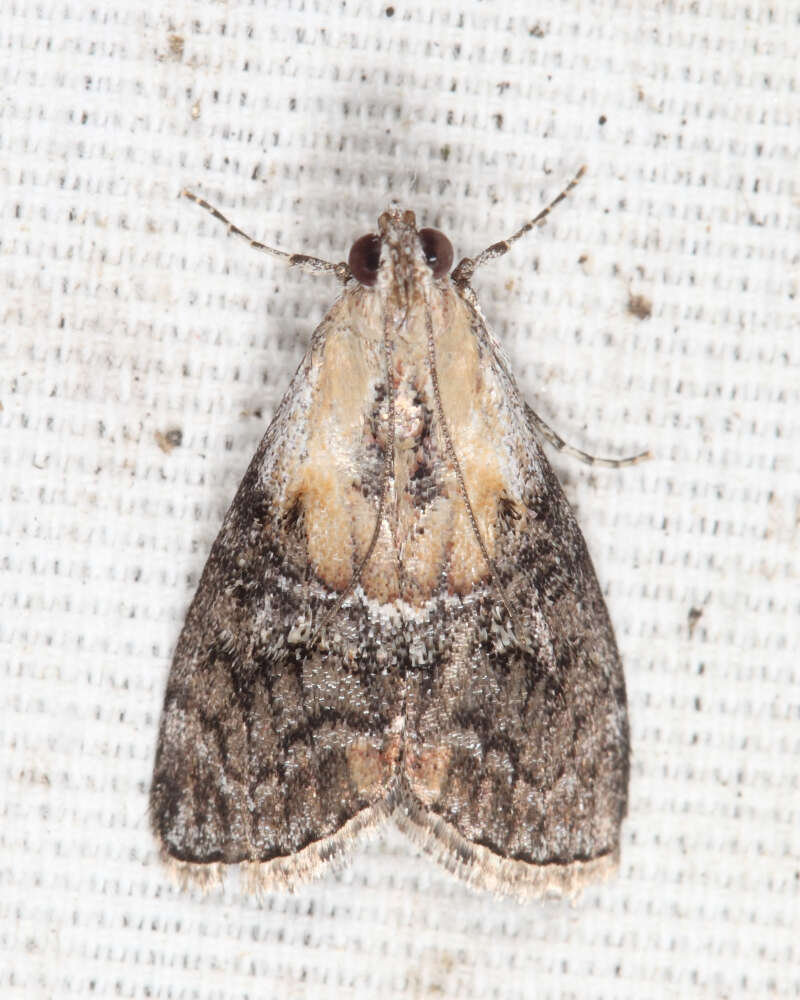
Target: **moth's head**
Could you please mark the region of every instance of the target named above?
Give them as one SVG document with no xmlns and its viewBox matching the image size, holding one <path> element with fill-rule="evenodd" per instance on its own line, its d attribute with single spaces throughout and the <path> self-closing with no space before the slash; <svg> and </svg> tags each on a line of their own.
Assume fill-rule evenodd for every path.
<svg viewBox="0 0 800 1000">
<path fill-rule="evenodd" d="M 378 234 L 368 234 L 359 238 L 351 247 L 348 262 L 352 275 L 363 287 L 373 286 L 402 289 L 408 299 L 414 287 L 424 287 L 426 282 L 446 279 L 453 264 L 454 254 L 452 245 L 446 236 L 437 230 L 429 228 L 417 229 L 414 212 L 408 210 L 390 209 L 378 218 Z"/>
</svg>

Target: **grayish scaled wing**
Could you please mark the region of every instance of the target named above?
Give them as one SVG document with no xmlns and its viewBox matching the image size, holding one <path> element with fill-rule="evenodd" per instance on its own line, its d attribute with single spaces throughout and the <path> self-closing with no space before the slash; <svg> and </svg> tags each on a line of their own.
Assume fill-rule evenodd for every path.
<svg viewBox="0 0 800 1000">
<path fill-rule="evenodd" d="M 466 881 L 498 891 L 530 896 L 549 890 L 571 892 L 613 870 L 618 860 L 620 826 L 626 810 L 629 763 L 628 727 L 623 673 L 610 622 L 587 549 L 571 509 L 528 423 L 527 410 L 498 347 L 477 313 L 473 325 L 488 376 L 499 390 L 493 396 L 506 409 L 507 442 L 522 473 L 519 494 L 500 501 L 495 528 L 494 583 L 483 584 L 459 601 L 442 593 L 430 618 L 414 641 L 421 647 L 439 649 L 418 669 L 409 671 L 407 795 L 400 823 L 424 848 Z M 513 622 L 498 599 L 499 584 L 513 613 Z"/>
<path fill-rule="evenodd" d="M 309 568 L 302 502 L 287 502 L 287 468 L 304 446 L 309 401 L 314 379 L 313 351 L 324 349 L 324 322 L 244 477 L 211 552 L 177 646 L 165 696 L 151 794 L 151 819 L 165 857 L 174 861 L 180 874 L 205 882 L 219 874 L 221 865 L 247 862 L 260 885 L 292 885 L 307 878 L 363 830 L 387 814 L 386 794 L 396 763 L 397 737 L 387 737 L 402 707 L 397 674 L 378 666 L 381 636 L 370 625 L 364 604 L 353 595 L 337 613 L 335 633 L 310 650 L 311 627 L 340 596 L 322 585 Z"/>
</svg>

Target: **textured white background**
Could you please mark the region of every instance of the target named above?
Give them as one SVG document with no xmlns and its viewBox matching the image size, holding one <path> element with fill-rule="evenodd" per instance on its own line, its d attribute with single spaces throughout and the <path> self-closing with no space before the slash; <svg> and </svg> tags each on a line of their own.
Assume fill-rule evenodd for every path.
<svg viewBox="0 0 800 1000">
<path fill-rule="evenodd" d="M 800 391 L 798 292 L 800 277 L 800 23 L 796 4 L 555 2 L 394 4 L 344 2 L 4 0 L 0 14 L 0 405 L 0 728 L 0 994 L 4 997 L 260 998 L 265 997 L 789 997 L 800 993 L 799 655 Z M 147 792 L 164 683 L 183 616 L 227 504 L 315 326 L 338 291 L 333 280 L 299 275 L 235 242 L 178 192 L 187 185 L 203 193 L 262 240 L 339 260 L 393 197 L 448 233 L 461 256 L 506 235 L 557 193 L 583 162 L 589 175 L 545 227 L 476 277 L 475 287 L 531 403 L 572 442 L 602 455 L 652 448 L 655 460 L 628 471 L 592 471 L 558 455 L 553 461 L 579 514 L 611 611 L 626 666 L 635 757 L 619 877 L 570 903 L 519 904 L 468 891 L 390 831 L 294 897 L 241 898 L 234 881 L 205 898 L 173 888 L 158 862 L 147 824 Z M 652 316 L 641 320 L 627 308 L 631 293 L 652 300 Z M 166 454 L 156 435 L 180 429 L 182 444 Z"/>
</svg>

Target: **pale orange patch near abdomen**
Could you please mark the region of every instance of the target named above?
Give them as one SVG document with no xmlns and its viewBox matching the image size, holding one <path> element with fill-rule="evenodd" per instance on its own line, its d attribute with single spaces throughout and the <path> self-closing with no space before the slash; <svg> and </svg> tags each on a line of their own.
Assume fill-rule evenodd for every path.
<svg viewBox="0 0 800 1000">
<path fill-rule="evenodd" d="M 384 792 L 393 777 L 400 754 L 401 744 L 400 738 L 396 736 L 386 740 L 380 747 L 365 738 L 360 738 L 352 742 L 346 749 L 346 758 L 349 778 L 356 791 L 365 796 L 373 797 Z"/>
<path fill-rule="evenodd" d="M 420 749 L 410 746 L 406 748 L 405 771 L 411 790 L 424 805 L 432 805 L 439 799 L 449 770 L 452 753 L 450 748 L 442 744 L 438 746 L 426 746 Z"/>
</svg>

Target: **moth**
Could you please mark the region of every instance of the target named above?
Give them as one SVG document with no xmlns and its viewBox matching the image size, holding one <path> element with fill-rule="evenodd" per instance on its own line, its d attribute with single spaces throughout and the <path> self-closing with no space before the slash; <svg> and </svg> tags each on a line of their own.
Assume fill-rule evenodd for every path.
<svg viewBox="0 0 800 1000">
<path fill-rule="evenodd" d="M 390 209 L 378 219 L 378 232 L 355 241 L 346 264 L 283 253 L 253 240 L 198 196 L 183 192 L 249 244 L 305 270 L 337 276 L 344 288 L 319 327 L 240 485 L 213 546 L 177 645 L 166 689 L 150 799 L 151 821 L 164 856 L 181 876 L 208 885 L 230 866 L 241 866 L 250 886 L 291 889 L 343 856 L 369 831 L 390 818 L 421 848 L 470 885 L 520 897 L 573 892 L 616 867 L 629 778 L 629 737 L 623 672 L 607 610 L 581 532 L 541 447 L 540 438 L 589 462 L 619 466 L 639 459 L 598 460 L 569 447 L 527 406 L 470 287 L 474 272 L 539 224 L 579 181 L 582 169 L 555 201 L 509 238 L 452 267 L 453 247 L 441 232 L 417 226 L 413 212 Z"/>
</svg>

